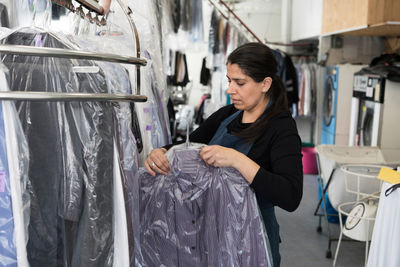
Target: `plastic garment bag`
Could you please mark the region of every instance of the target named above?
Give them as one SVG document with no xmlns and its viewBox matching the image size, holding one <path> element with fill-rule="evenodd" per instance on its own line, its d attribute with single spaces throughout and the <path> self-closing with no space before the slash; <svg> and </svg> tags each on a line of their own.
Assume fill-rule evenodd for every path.
<svg viewBox="0 0 400 267">
<path fill-rule="evenodd" d="M 136 85 L 134 77 L 131 77 L 131 71 L 134 75 L 136 72 L 136 67 L 131 65 L 124 65 L 106 62 L 97 62 L 97 64 L 105 73 L 109 93 L 135 94 L 134 88 Z M 87 51 L 97 51 L 111 53 L 128 55 L 132 50 L 120 43 L 117 50 L 115 44 L 116 42 L 121 43 L 126 43 L 128 40 L 114 36 L 70 36 L 69 40 L 77 43 L 82 50 Z M 123 107 L 124 113 L 126 119 L 130 118 L 129 127 L 125 129 L 128 131 L 122 131 L 121 133 L 133 132 L 134 137 L 134 143 L 135 141 L 139 154 L 143 149 L 143 144 L 139 122 L 138 114 L 136 112 L 136 103 L 121 103 L 116 106 Z"/>
<path fill-rule="evenodd" d="M 128 266 L 129 264 L 139 266 L 142 261 L 139 238 L 139 223 L 138 204 L 139 200 L 138 195 L 138 153 L 137 135 L 140 139 L 140 129 L 131 126 L 137 122 L 137 117 L 132 108 L 133 103 L 119 102 L 113 103 L 114 131 L 114 195 L 113 199 L 114 207 L 114 259 L 113 266 Z M 132 94 L 132 84 L 129 78 L 129 72 L 120 64 L 105 62 L 97 62 L 97 66 L 103 71 L 106 81 L 108 92 L 112 94 Z M 110 45 L 116 41 L 116 37 L 94 37 L 70 36 L 68 39 L 74 43 L 78 43 L 80 48 L 89 51 L 112 51 Z"/>
<path fill-rule="evenodd" d="M 115 235 L 114 244 L 114 266 L 142 266 L 143 259 L 140 246 L 139 209 L 138 205 L 139 201 L 138 164 L 138 153 L 135 134 L 132 130 L 132 117 L 131 108 L 129 103 L 120 102 L 114 105 L 114 115 L 115 121 L 114 138 L 115 142 L 114 157 L 114 212 L 114 231 Z M 127 71 L 118 64 L 99 62 L 99 65 L 104 72 L 106 77 L 109 93 L 131 93 L 131 87 Z"/>
<path fill-rule="evenodd" d="M 28 142 L 30 157 L 30 161 L 28 173 L 30 181 L 31 213 L 29 224 L 29 240 L 27 246 L 28 259 L 31 266 L 111 266 L 113 258 L 113 203 L 112 199 L 113 187 L 113 134 L 112 104 L 104 102 L 41 102 L 17 101 L 16 105 L 23 129 Z M 86 72 L 87 67 L 96 69 L 96 65 L 91 61 L 27 56 L 6 55 L 1 58 L 9 70 L 10 90 L 15 91 L 82 92 L 89 93 L 107 93 L 107 86 L 102 70 Z M 37 29 L 22 29 L 11 34 L 2 40 L 3 44 L 26 45 L 65 48 L 74 47 L 69 43 L 62 42 L 55 36 Z"/>
<path fill-rule="evenodd" d="M 168 98 L 167 86 L 163 66 L 161 49 L 162 45 L 161 41 L 160 22 L 157 17 L 158 12 L 157 7 L 154 1 L 146 1 L 128 0 L 124 2 L 132 11 L 132 17 L 137 27 L 141 49 L 141 57 L 145 58 L 148 63 L 145 67 L 141 67 L 141 94 L 148 96 L 148 101 L 144 103 L 136 103 L 135 106 L 139 121 L 143 143 L 146 144 L 140 154 L 140 166 L 152 149 L 171 143 L 171 136 L 170 131 L 167 106 Z M 110 18 L 110 22 L 116 24 L 122 24 L 126 19 L 119 8 L 115 8 L 115 14 Z M 121 37 L 125 42 L 131 46 L 118 46 L 118 52 L 124 51 L 124 54 L 132 53 L 133 50 L 130 43 L 132 40 Z M 129 71 L 134 75 L 130 76 L 135 79 L 136 67 L 128 67 Z M 131 84 L 136 84 L 135 80 L 131 79 Z"/>
<path fill-rule="evenodd" d="M 141 245 L 144 258 L 148 266 L 272 266 L 268 246 L 268 239 L 260 215 L 255 195 L 245 179 L 234 168 L 217 168 L 206 165 L 200 157 L 198 147 L 188 148 L 184 145 L 172 148 L 167 154 L 171 165 L 171 170 L 167 176 L 159 175 L 153 177 L 144 170 L 140 170 L 140 187 Z"/>
<path fill-rule="evenodd" d="M 400 257 L 399 253 L 400 249 L 400 230 L 399 226 L 400 210 L 399 201 L 400 203 L 400 190 L 398 189 L 386 196 L 385 193 L 393 184 L 385 182 L 382 185 L 378 209 L 375 222 L 368 258 L 368 267 L 374 267 L 378 266 L 393 267 L 400 266 Z"/>
<path fill-rule="evenodd" d="M 27 225 L 29 217 L 29 195 L 26 189 L 28 180 L 27 176 L 28 160 L 29 156 L 27 144 L 13 103 L 9 101 L 0 101 L 0 266 L 8 267 L 15 266 L 23 267 L 28 265 L 26 253 L 27 233 Z M 0 67 L 0 88 L 4 91 L 8 91 L 8 85 L 5 73 L 6 69 L 2 64 Z"/>
<path fill-rule="evenodd" d="M 204 33 L 203 12 L 203 2 L 201 1 L 194 0 L 190 0 L 191 4 L 190 9 L 191 7 L 191 30 L 190 32 L 192 41 L 195 42 L 202 42 L 204 38 Z"/>
<path fill-rule="evenodd" d="M 158 7 L 154 1 L 147 1 L 127 0 L 124 4 L 132 10 L 131 16 L 137 27 L 141 50 L 141 57 L 146 59 L 148 63 L 146 67 L 141 67 L 141 94 L 148 96 L 148 101 L 144 103 L 135 103 L 135 109 L 137 114 L 140 127 L 140 134 L 145 145 L 140 155 L 141 164 L 150 151 L 154 148 L 171 143 L 171 138 L 167 106 L 168 98 L 167 86 L 163 68 L 162 55 L 161 47 L 162 47 L 160 28 L 161 28 L 160 22 L 157 17 L 158 11 Z M 103 38 L 98 38 L 97 46 L 102 48 L 98 51 L 104 51 L 127 55 L 136 56 L 136 48 L 133 39 L 133 33 L 130 27 L 127 23 L 127 19 L 116 1 L 113 1 L 111 8 L 115 13 L 111 14 L 108 19 L 108 23 L 112 26 L 102 33 L 111 35 Z M 136 66 L 124 66 L 130 71 L 131 85 L 136 85 Z M 115 25 L 125 25 L 125 27 L 115 27 Z M 118 42 L 118 46 L 114 45 Z"/>
<path fill-rule="evenodd" d="M 13 28 L 33 26 L 48 28 L 51 22 L 51 7 L 52 5 L 50 0 L 13 0 L 9 10 L 11 26 Z M 4 1 L 7 3 L 8 1 Z"/>
</svg>

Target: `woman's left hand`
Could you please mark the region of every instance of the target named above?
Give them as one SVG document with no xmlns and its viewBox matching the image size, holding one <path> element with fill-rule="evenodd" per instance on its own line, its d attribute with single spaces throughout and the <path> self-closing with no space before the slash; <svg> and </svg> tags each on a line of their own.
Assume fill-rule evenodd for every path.
<svg viewBox="0 0 400 267">
<path fill-rule="evenodd" d="M 234 163 L 238 158 L 238 154 L 239 152 L 231 148 L 227 148 L 222 146 L 216 145 L 208 145 L 210 146 L 205 146 L 201 149 L 200 153 L 200 157 L 207 163 L 205 164 L 211 165 L 215 167 L 233 167 Z"/>
</svg>

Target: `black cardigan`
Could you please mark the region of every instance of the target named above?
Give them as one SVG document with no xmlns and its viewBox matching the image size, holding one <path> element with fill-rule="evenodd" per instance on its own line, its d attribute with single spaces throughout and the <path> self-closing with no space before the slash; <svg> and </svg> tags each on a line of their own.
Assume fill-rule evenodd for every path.
<svg viewBox="0 0 400 267">
<path fill-rule="evenodd" d="M 300 203 L 302 196 L 303 178 L 301 144 L 301 140 L 298 134 L 296 124 L 289 112 L 284 112 L 279 114 L 270 121 L 266 127 L 263 134 L 255 141 L 247 156 L 261 166 L 250 186 L 254 189 L 261 209 L 265 204 L 270 203 L 288 211 L 294 211 Z M 211 140 L 218 128 L 221 122 L 230 115 L 237 111 L 232 104 L 222 108 L 215 112 L 194 131 L 190 135 L 190 141 L 200 143 L 208 144 Z M 228 130 L 236 131 L 244 128 L 240 121 L 242 116 L 237 116 L 235 120 L 228 126 Z"/>
</svg>

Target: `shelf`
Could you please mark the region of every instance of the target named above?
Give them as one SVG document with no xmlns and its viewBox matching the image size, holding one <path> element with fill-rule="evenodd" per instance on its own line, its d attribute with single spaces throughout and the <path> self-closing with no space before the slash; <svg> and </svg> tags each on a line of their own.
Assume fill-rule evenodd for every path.
<svg viewBox="0 0 400 267">
<path fill-rule="evenodd" d="M 333 32 L 325 33 L 320 36 L 341 35 L 345 35 L 368 36 L 400 36 L 400 21 L 387 21 L 389 22 L 371 25 L 367 25 L 358 27 L 351 28 Z"/>
</svg>

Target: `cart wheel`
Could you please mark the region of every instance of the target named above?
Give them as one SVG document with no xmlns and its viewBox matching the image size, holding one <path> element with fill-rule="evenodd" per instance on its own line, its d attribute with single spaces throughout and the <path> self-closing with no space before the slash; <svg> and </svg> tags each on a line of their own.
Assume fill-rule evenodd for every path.
<svg viewBox="0 0 400 267">
<path fill-rule="evenodd" d="M 322 227 L 320 226 L 318 226 L 316 230 L 319 234 L 320 233 L 322 232 Z"/>
<path fill-rule="evenodd" d="M 326 258 L 330 259 L 331 257 L 332 259 L 332 255 L 331 250 L 327 250 L 326 254 Z"/>
</svg>

